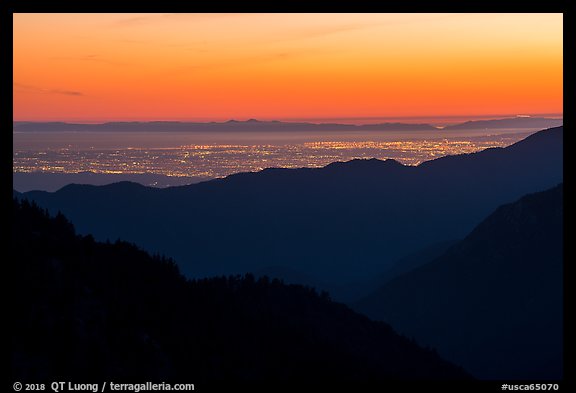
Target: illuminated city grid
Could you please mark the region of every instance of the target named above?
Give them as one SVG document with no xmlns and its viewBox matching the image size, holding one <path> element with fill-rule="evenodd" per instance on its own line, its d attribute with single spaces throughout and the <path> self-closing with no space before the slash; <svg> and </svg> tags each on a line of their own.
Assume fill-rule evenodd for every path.
<svg viewBox="0 0 576 393">
<path fill-rule="evenodd" d="M 170 176 L 208 177 L 213 178 L 223 177 L 233 173 L 258 171 L 270 167 L 288 168 L 311 167 L 321 167 L 336 161 L 345 161 L 360 158 L 394 159 L 406 165 L 416 165 L 424 161 L 448 155 L 471 153 L 488 148 L 507 146 L 525 137 L 522 133 L 479 137 L 418 140 L 376 141 L 325 141 L 280 145 L 260 144 L 256 145 L 240 144 L 217 144 L 187 145 L 171 148 L 144 148 L 100 149 L 49 148 L 42 150 L 19 150 L 13 152 L 13 172 L 26 172 L 75 173 L 87 171 L 98 173 L 121 174 L 152 173 Z"/>
</svg>

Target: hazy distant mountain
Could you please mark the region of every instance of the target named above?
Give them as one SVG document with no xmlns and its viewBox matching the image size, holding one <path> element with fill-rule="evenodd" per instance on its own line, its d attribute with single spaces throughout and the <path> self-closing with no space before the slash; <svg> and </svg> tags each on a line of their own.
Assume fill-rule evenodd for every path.
<svg viewBox="0 0 576 393">
<path fill-rule="evenodd" d="M 527 193 L 547 189 L 563 180 L 563 127 L 541 131 L 507 148 L 494 148 L 471 154 L 440 158 L 415 167 L 405 166 L 393 160 L 355 160 L 345 163 L 335 163 L 319 169 L 269 169 L 256 173 L 244 173 L 193 185 L 161 189 L 148 188 L 130 183 L 120 183 L 101 187 L 70 185 L 54 193 L 32 192 L 23 194 L 53 212 L 60 210 L 69 217 L 81 233 L 93 233 L 97 239 L 124 239 L 175 257 L 185 275 L 200 276 L 252 272 L 271 266 L 284 267 L 321 280 L 332 289 L 342 285 L 365 280 L 383 272 L 400 258 L 427 245 L 446 240 L 462 238 L 497 206 L 514 200 Z"/>
<path fill-rule="evenodd" d="M 51 219 L 36 207 L 15 202 L 13 208 L 11 253 L 9 259 L 12 312 L 6 322 L 9 329 L 11 379 L 18 381 L 113 381 L 194 383 L 196 389 L 205 391 L 217 382 L 234 383 L 234 390 L 246 381 L 289 384 L 311 383 L 331 387 L 345 382 L 359 384 L 396 380 L 430 379 L 457 380 L 470 379 L 460 368 L 443 360 L 431 350 L 422 349 L 406 338 L 399 336 L 385 323 L 371 321 L 309 288 L 288 285 L 266 279 L 255 280 L 252 276 L 215 278 L 192 282 L 184 280 L 171 260 L 151 256 L 124 242 L 98 243 L 90 236 L 76 236 L 70 223 L 61 215 Z"/>
<path fill-rule="evenodd" d="M 147 173 L 148 174 L 112 174 L 88 172 L 70 173 L 20 172 L 15 172 L 13 175 L 13 188 L 21 192 L 25 192 L 33 190 L 55 191 L 69 184 L 78 184 L 105 185 L 123 181 L 130 181 L 153 187 L 165 187 L 192 184 L 210 179 L 206 177 L 178 177 Z"/>
<path fill-rule="evenodd" d="M 443 356 L 463 366 L 475 376 L 488 379 L 532 379 L 537 380 L 558 379 L 562 376 L 563 328 L 563 187 L 561 185 L 547 191 L 528 195 L 513 203 L 499 207 L 463 240 L 434 261 L 395 279 L 355 305 L 356 309 L 374 318 L 387 321 L 400 332 L 416 339 L 419 343 L 436 347 Z"/>
<path fill-rule="evenodd" d="M 224 122 L 189 122 L 167 121 L 139 122 L 109 122 L 97 124 L 84 124 L 60 122 L 13 122 L 13 132 L 68 131 L 80 132 L 91 131 L 135 131 L 158 132 L 169 132 L 218 131 L 249 131 L 253 132 L 262 131 L 270 132 L 279 131 L 332 131 L 377 130 L 411 131 L 424 130 L 437 130 L 437 128 L 427 124 L 387 123 L 359 125 L 330 123 L 283 122 L 279 121 L 260 121 L 252 119 L 245 121 L 238 121 L 232 120 Z"/>
<path fill-rule="evenodd" d="M 420 131 L 424 130 L 437 131 L 438 128 L 429 124 L 418 124 L 391 122 L 359 125 L 332 123 L 287 122 L 277 121 L 260 121 L 252 119 L 245 121 L 230 120 L 225 122 L 190 122 L 168 121 L 136 122 L 110 122 L 94 124 L 90 124 L 59 122 L 13 122 L 13 132 L 70 131 L 79 132 L 94 131 L 125 131 L 168 132 L 219 131 L 249 131 L 253 132 L 262 131 L 270 132 L 279 131 L 360 131 L 364 130 L 387 131 Z M 563 119 L 520 117 L 500 119 L 472 121 L 448 126 L 443 129 L 448 130 L 489 129 L 543 129 L 563 125 Z"/>
<path fill-rule="evenodd" d="M 530 117 L 515 117 L 513 118 L 508 118 L 488 120 L 483 120 L 469 121 L 459 124 L 451 125 L 444 128 L 446 130 L 457 130 L 480 129 L 525 129 L 530 128 L 537 129 L 541 129 L 553 127 L 557 127 L 563 125 L 563 119 L 542 118 Z"/>
</svg>

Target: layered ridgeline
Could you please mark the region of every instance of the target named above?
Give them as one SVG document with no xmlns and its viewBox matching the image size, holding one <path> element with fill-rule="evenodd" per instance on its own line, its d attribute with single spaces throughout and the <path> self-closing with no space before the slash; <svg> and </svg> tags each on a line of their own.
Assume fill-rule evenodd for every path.
<svg viewBox="0 0 576 393">
<path fill-rule="evenodd" d="M 254 119 L 243 121 L 231 120 L 223 122 L 190 122 L 168 121 L 136 122 L 111 122 L 92 124 L 88 124 L 60 122 L 31 122 L 19 121 L 13 122 L 13 132 L 132 132 L 192 132 L 203 131 L 216 132 L 220 131 L 247 132 L 324 131 L 332 132 L 345 131 L 436 131 L 439 129 L 429 124 L 421 124 L 389 122 L 374 124 L 363 124 L 359 125 L 351 124 L 270 121 L 261 121 Z M 502 130 L 509 129 L 541 129 L 563 125 L 563 119 L 532 117 L 515 117 L 499 119 L 470 121 L 445 127 L 446 130 L 495 129 Z"/>
<path fill-rule="evenodd" d="M 557 379 L 562 377 L 563 327 L 563 187 L 561 185 L 547 191 L 528 195 L 511 204 L 500 207 L 480 224 L 464 239 L 432 262 L 396 278 L 371 295 L 355 304 L 354 308 L 373 318 L 387 321 L 396 329 L 422 344 L 435 346 L 440 354 L 462 366 L 477 377 L 488 379 L 532 379 L 536 380 Z"/>
<path fill-rule="evenodd" d="M 10 330 L 12 380 L 38 382 L 60 380 L 81 382 L 92 381 L 115 381 L 194 382 L 198 389 L 209 387 L 214 382 L 270 381 L 335 384 L 345 381 L 372 382 L 393 379 L 469 379 L 468 375 L 459 368 L 443 360 L 431 350 L 422 349 L 411 341 L 398 335 L 385 323 L 371 321 L 309 288 L 248 276 L 186 281 L 171 260 L 150 255 L 127 243 L 98 243 L 90 236 L 76 236 L 72 226 L 62 214 L 52 219 L 43 211 L 27 202 L 14 201 L 10 268 L 12 284 L 11 303 L 13 310 L 7 322 Z"/>
<path fill-rule="evenodd" d="M 117 182 L 126 181 L 134 182 L 153 187 L 167 187 L 171 185 L 185 185 L 208 180 L 211 178 L 205 177 L 184 177 L 168 176 L 160 174 L 146 173 L 105 174 L 86 171 L 85 172 L 71 173 L 28 172 L 13 172 L 13 185 L 14 189 L 23 192 L 34 190 L 38 190 L 55 191 L 69 184 L 83 184 L 104 185 Z"/>
<path fill-rule="evenodd" d="M 383 272 L 401 257 L 434 243 L 461 238 L 499 205 L 512 201 L 527 193 L 546 189 L 560 183 L 563 177 L 563 127 L 538 132 L 509 147 L 488 149 L 477 153 L 440 158 L 412 167 L 390 160 L 355 160 L 344 163 L 335 163 L 319 169 L 269 169 L 256 173 L 244 173 L 193 185 L 160 189 L 147 188 L 133 183 L 119 183 L 102 187 L 70 185 L 54 193 L 29 192 L 22 195 L 55 213 L 59 210 L 68 216 L 81 234 L 92 233 L 99 240 L 122 238 L 136 243 L 151 251 L 170 255 L 177 260 L 183 273 L 191 277 L 262 271 L 272 267 L 277 271 L 318 280 L 335 298 L 339 298 L 338 288 L 347 283 L 361 281 Z"/>
</svg>

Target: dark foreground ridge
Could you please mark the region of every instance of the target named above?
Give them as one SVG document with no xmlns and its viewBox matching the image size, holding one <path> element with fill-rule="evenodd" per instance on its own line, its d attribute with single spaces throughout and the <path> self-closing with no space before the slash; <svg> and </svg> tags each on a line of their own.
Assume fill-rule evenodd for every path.
<svg viewBox="0 0 576 393">
<path fill-rule="evenodd" d="M 470 378 L 461 369 L 443 360 L 432 350 L 423 349 L 408 339 L 397 335 L 386 323 L 374 322 L 312 289 L 265 278 L 256 280 L 250 275 L 187 281 L 170 259 L 150 255 L 125 242 L 98 243 L 90 236 L 78 236 L 66 218 L 60 214 L 53 218 L 33 204 L 13 200 L 12 259 L 10 263 L 14 290 L 11 294 L 14 310 L 9 319 L 12 380 L 19 381 L 137 381 L 191 381 L 198 384 L 214 382 L 271 381 L 318 383 L 346 381 L 423 380 L 433 379 L 464 380 Z"/>
</svg>

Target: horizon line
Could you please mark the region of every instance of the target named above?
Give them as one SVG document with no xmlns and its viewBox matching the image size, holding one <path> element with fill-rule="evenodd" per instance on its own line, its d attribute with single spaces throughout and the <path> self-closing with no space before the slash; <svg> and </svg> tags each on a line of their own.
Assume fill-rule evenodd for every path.
<svg viewBox="0 0 576 393">
<path fill-rule="evenodd" d="M 563 119 L 563 113 L 528 113 L 524 114 L 505 114 L 483 115 L 464 115 L 430 116 L 421 115 L 417 116 L 368 116 L 364 117 L 360 116 L 342 117 L 301 117 L 255 118 L 251 117 L 221 118 L 206 118 L 200 117 L 184 118 L 162 119 L 140 119 L 136 118 L 108 119 L 51 119 L 35 120 L 13 119 L 13 123 L 20 122 L 39 123 L 58 122 L 80 124 L 103 124 L 115 122 L 127 123 L 132 122 L 150 123 L 157 122 L 180 122 L 203 123 L 223 123 L 235 121 L 242 122 L 252 121 L 267 122 L 277 121 L 280 122 L 293 123 L 304 122 L 314 124 L 335 124 L 364 125 L 384 123 L 396 123 L 437 125 L 456 124 L 468 121 L 493 120 L 516 118 L 538 118 Z M 359 122 L 363 120 L 369 122 Z"/>
</svg>

